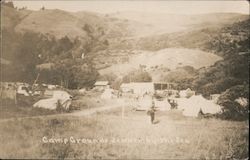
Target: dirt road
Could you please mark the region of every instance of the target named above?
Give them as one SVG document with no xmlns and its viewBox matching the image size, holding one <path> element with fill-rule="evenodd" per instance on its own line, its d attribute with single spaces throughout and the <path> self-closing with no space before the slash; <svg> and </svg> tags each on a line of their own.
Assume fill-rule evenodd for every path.
<svg viewBox="0 0 250 160">
<path fill-rule="evenodd" d="M 77 111 L 70 113 L 65 113 L 57 114 L 47 115 L 31 116 L 15 118 L 11 118 L 5 119 L 0 120 L 0 122 L 3 122 L 11 120 L 17 120 L 31 118 L 36 118 L 51 117 L 51 118 L 55 117 L 70 116 L 78 116 L 78 117 L 91 115 L 97 113 L 97 112 L 101 112 L 111 110 L 116 108 L 120 108 L 127 105 L 127 104 L 124 99 L 113 99 L 107 102 L 110 102 L 101 107 L 91 108 L 83 110 Z"/>
<path fill-rule="evenodd" d="M 96 108 L 92 108 L 85 110 L 80 111 L 67 114 L 67 115 L 78 116 L 84 116 L 93 114 L 99 112 L 110 110 L 117 108 L 119 108 L 126 105 L 126 104 L 123 99 L 116 99 L 111 101 L 109 101 L 111 102 L 106 105 L 105 106 Z"/>
</svg>

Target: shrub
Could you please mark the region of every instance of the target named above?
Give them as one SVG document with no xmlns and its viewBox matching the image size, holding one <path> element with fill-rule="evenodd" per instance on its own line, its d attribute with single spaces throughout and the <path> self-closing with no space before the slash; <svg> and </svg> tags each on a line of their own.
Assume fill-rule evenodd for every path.
<svg viewBox="0 0 250 160">
<path fill-rule="evenodd" d="M 222 115 L 222 118 L 236 120 L 245 120 L 249 118 L 249 104 L 248 104 L 245 106 L 243 106 L 236 102 L 235 100 L 239 98 L 240 97 L 247 98 L 248 100 L 249 94 L 249 85 L 237 85 L 228 89 L 224 92 L 222 94 L 219 98 L 218 100 L 218 104 L 222 106 L 224 111 Z"/>
</svg>

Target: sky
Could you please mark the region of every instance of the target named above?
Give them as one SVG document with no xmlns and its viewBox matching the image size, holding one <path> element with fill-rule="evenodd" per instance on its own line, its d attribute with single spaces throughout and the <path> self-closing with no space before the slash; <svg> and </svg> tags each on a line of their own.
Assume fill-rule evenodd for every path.
<svg viewBox="0 0 250 160">
<path fill-rule="evenodd" d="M 15 6 L 19 8 L 26 6 L 29 10 L 39 10 L 43 5 L 47 9 L 59 9 L 68 11 L 72 12 L 83 11 L 89 11 L 103 13 L 109 13 L 127 11 L 147 12 L 158 13 L 162 13 L 185 14 L 201 14 L 217 12 L 229 13 L 238 13 L 249 14 L 249 2 L 241 0 L 235 1 L 224 0 L 218 1 L 212 0 L 214 1 L 207 1 L 201 0 L 203 1 L 195 0 L 196 1 L 186 0 L 181 1 L 179 0 L 120 0 L 98 0 L 68 1 L 64 0 L 58 1 L 26 1 L 17 0 L 19 1 L 13 1 Z"/>
</svg>

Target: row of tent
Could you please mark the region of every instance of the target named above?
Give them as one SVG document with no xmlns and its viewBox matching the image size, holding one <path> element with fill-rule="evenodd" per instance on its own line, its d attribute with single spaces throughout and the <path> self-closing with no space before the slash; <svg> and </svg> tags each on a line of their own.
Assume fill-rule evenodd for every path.
<svg viewBox="0 0 250 160">
<path fill-rule="evenodd" d="M 203 97 L 204 96 L 198 95 L 193 95 L 192 97 L 188 98 L 176 98 L 175 100 L 177 103 L 177 109 L 181 111 L 182 111 L 183 115 L 185 116 L 194 117 L 198 117 L 199 113 L 201 112 L 205 114 L 214 114 L 222 112 L 221 106 L 215 104 L 212 100 L 208 100 Z M 52 92 L 51 97 L 46 99 L 43 99 L 34 104 L 33 107 L 36 107 L 50 109 L 56 109 L 59 103 L 64 109 L 68 110 L 72 100 L 72 96 L 65 91 L 57 90 L 53 91 Z M 136 109 L 139 110 L 146 110 L 150 109 L 150 108 L 153 104 L 157 110 L 166 111 L 171 110 L 171 106 L 167 98 L 162 100 L 158 100 L 154 98 L 150 95 L 146 95 L 140 98 L 139 98 L 135 105 Z M 109 99 L 113 97 L 112 89 L 106 89 L 102 95 L 101 96 L 102 99 Z"/>
<path fill-rule="evenodd" d="M 222 109 L 220 105 L 215 104 L 212 100 L 208 100 L 203 97 L 204 96 L 198 95 L 193 95 L 192 97 L 188 98 L 177 98 L 175 99 L 177 103 L 177 109 L 181 111 L 184 116 L 193 117 L 198 117 L 200 112 L 201 112 L 204 114 L 216 114 L 222 112 Z M 137 110 L 148 110 L 152 105 L 153 102 L 154 104 L 154 105 L 157 110 L 166 111 L 171 110 L 171 106 L 168 100 L 166 99 L 160 101 L 160 100 L 153 99 L 153 98 L 149 96 L 146 96 L 138 100 L 136 107 Z"/>
</svg>

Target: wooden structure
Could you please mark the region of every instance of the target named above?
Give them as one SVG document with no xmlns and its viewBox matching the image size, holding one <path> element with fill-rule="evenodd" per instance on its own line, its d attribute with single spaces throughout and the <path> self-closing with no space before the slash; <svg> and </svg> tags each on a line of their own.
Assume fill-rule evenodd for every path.
<svg viewBox="0 0 250 160">
<path fill-rule="evenodd" d="M 162 82 L 153 82 L 154 84 L 155 89 L 158 90 L 172 90 L 176 88 L 176 83 Z"/>
</svg>

